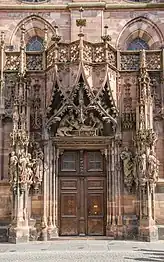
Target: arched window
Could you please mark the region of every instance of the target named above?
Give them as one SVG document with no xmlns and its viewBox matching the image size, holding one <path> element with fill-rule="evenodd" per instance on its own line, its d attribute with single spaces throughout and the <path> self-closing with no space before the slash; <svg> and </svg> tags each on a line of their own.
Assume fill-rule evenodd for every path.
<svg viewBox="0 0 164 262">
<path fill-rule="evenodd" d="M 26 51 L 43 51 L 43 39 L 38 36 L 33 36 L 35 37 L 32 37 L 29 41 L 26 46 Z"/>
<path fill-rule="evenodd" d="M 147 42 L 140 38 L 137 38 L 133 40 L 128 44 L 127 49 L 128 50 L 140 50 L 144 49 L 148 50 L 149 48 L 148 44 L 147 43 Z"/>
</svg>

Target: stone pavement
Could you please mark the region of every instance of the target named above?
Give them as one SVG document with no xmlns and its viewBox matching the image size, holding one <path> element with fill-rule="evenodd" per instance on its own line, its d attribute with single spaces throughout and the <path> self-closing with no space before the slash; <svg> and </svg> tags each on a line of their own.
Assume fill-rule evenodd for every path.
<svg viewBox="0 0 164 262">
<path fill-rule="evenodd" d="M 62 239 L 51 242 L 31 242 L 27 244 L 0 244 L 0 262 L 62 262 L 101 262 L 137 262 L 135 261 L 144 262 L 164 262 L 164 242 L 146 243 L 145 242 L 129 241 L 100 240 L 81 239 L 75 240 L 60 240 Z"/>
</svg>

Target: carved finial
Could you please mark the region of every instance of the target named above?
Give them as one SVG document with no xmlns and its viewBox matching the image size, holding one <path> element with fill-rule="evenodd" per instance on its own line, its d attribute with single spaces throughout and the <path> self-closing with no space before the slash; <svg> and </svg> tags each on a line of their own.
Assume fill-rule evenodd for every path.
<svg viewBox="0 0 164 262">
<path fill-rule="evenodd" d="M 61 36 L 58 35 L 58 26 L 56 25 L 54 26 L 55 30 L 55 34 L 52 36 L 51 40 L 57 43 L 61 40 Z"/>
<path fill-rule="evenodd" d="M 108 26 L 106 24 L 104 27 L 104 35 L 106 36 L 108 32 Z"/>
<path fill-rule="evenodd" d="M 21 29 L 21 48 L 24 48 L 25 46 L 25 27 L 23 22 Z"/>
<path fill-rule="evenodd" d="M 144 48 L 142 51 L 141 49 L 140 56 L 140 68 L 146 68 L 146 52 Z"/>
<path fill-rule="evenodd" d="M 111 40 L 111 36 L 108 35 L 108 27 L 106 24 L 104 27 L 104 36 L 101 37 L 104 42 L 110 42 Z"/>
<path fill-rule="evenodd" d="M 46 49 L 47 48 L 48 34 L 48 28 L 46 24 L 45 23 L 44 32 L 44 48 Z"/>
<path fill-rule="evenodd" d="M 87 26 L 86 25 L 86 19 L 83 18 L 82 14 L 84 10 L 82 7 L 79 9 L 80 15 L 80 19 L 77 19 L 76 22 L 77 27 L 81 28 L 80 29 L 80 33 L 77 35 L 81 37 L 81 36 L 85 36 L 83 34 L 83 27 Z"/>
</svg>

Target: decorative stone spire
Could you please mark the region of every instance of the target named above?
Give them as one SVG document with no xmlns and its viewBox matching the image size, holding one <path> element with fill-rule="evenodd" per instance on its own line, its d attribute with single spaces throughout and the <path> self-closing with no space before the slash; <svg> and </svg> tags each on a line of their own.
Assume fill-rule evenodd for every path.
<svg viewBox="0 0 164 262">
<path fill-rule="evenodd" d="M 147 71 L 146 62 L 146 54 L 145 50 L 142 50 L 140 53 L 140 68 L 139 85 L 139 101 L 140 103 L 143 102 L 145 103 L 148 99 L 151 100 L 152 100 L 150 86 L 150 78 Z"/>
<path fill-rule="evenodd" d="M 79 49 L 80 51 L 79 55 L 80 61 L 83 61 L 83 47 L 84 49 L 83 40 L 84 35 L 83 32 L 83 27 L 87 26 L 86 25 L 86 19 L 84 19 L 82 15 L 83 11 L 84 11 L 82 7 L 81 7 L 79 11 L 80 13 L 80 19 L 77 19 L 76 22 L 77 27 L 79 27 L 79 33 L 78 35 L 80 39 Z"/>
<path fill-rule="evenodd" d="M 0 115 L 4 113 L 4 70 L 3 72 L 4 68 L 4 53 L 5 41 L 5 37 L 4 32 L 1 32 L 0 41 L 0 49 L 1 57 L 0 64 L 1 72 L 0 87 Z"/>
<path fill-rule="evenodd" d="M 21 53 L 20 62 L 20 74 L 23 75 L 25 70 L 25 27 L 23 23 L 21 29 L 21 34 L 20 49 Z"/>
<path fill-rule="evenodd" d="M 48 49 L 47 48 L 48 36 L 48 28 L 46 24 L 45 23 L 44 32 L 44 50 Z"/>
<path fill-rule="evenodd" d="M 86 25 L 86 19 L 84 19 L 82 14 L 84 10 L 82 7 L 81 7 L 79 11 L 80 13 L 80 19 L 77 19 L 76 22 L 77 27 L 79 27 L 79 32 L 78 36 L 81 37 L 83 37 L 84 36 L 83 31 L 83 27 L 87 26 Z"/>
<path fill-rule="evenodd" d="M 104 27 L 104 35 L 100 38 L 105 42 L 110 42 L 112 39 L 110 35 L 108 35 L 108 27 L 106 24 Z"/>
<path fill-rule="evenodd" d="M 108 54 L 109 50 L 108 52 L 109 47 L 108 49 L 108 44 L 111 40 L 111 38 L 108 34 L 108 27 L 106 24 L 104 27 L 104 36 L 101 37 L 104 43 L 105 47 L 105 60 L 108 64 L 109 60 L 109 56 Z"/>
<path fill-rule="evenodd" d="M 137 129 L 144 129 L 142 128 L 151 129 L 153 128 L 153 122 L 152 124 L 153 118 L 153 111 L 152 113 L 153 107 L 153 103 L 151 95 L 150 84 L 150 78 L 147 71 L 146 62 L 146 54 L 145 50 L 142 50 L 140 54 L 140 66 L 138 82 L 139 83 L 138 90 L 138 108 L 139 112 L 137 114 L 139 118 L 137 120 Z"/>
<path fill-rule="evenodd" d="M 143 49 L 140 53 L 140 65 L 138 81 L 138 95 L 137 97 L 138 101 L 136 109 L 136 140 L 135 138 L 136 146 L 136 167 L 137 175 L 136 180 L 138 185 L 139 191 L 139 200 L 140 204 L 139 213 L 140 221 L 139 234 L 141 239 L 150 241 L 153 237 L 157 236 L 157 228 L 155 227 L 154 208 L 152 208 L 154 205 L 154 199 L 155 185 L 157 181 L 158 177 L 159 167 L 159 162 L 155 155 L 154 149 L 154 145 L 156 141 L 156 136 L 153 130 L 153 103 L 151 95 L 150 84 L 150 79 L 149 75 L 147 71 L 146 60 L 146 53 Z"/>
<path fill-rule="evenodd" d="M 61 39 L 61 36 L 58 35 L 58 26 L 57 25 L 53 28 L 55 28 L 55 33 L 52 37 L 51 39 L 55 44 L 55 51 L 54 62 L 57 62 L 58 60 L 58 44 Z"/>
</svg>

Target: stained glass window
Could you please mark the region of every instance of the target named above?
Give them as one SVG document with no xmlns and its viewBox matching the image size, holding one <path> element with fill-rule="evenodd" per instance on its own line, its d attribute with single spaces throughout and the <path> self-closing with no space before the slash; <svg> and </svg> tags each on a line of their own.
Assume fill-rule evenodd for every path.
<svg viewBox="0 0 164 262">
<path fill-rule="evenodd" d="M 43 39 L 37 36 L 33 36 L 35 37 L 32 37 L 29 41 L 26 46 L 26 51 L 42 51 L 43 49 Z"/>
<path fill-rule="evenodd" d="M 148 44 L 147 43 L 147 42 L 140 38 L 137 38 L 133 40 L 128 44 L 127 50 L 140 50 L 144 49 L 148 50 L 149 48 Z"/>
</svg>

